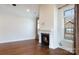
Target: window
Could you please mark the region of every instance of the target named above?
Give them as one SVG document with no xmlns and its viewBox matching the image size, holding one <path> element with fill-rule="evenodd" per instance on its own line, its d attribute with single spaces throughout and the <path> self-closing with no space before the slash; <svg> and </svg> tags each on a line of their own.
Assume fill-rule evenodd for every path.
<svg viewBox="0 0 79 59">
<path fill-rule="evenodd" d="M 64 11 L 64 17 L 67 18 L 65 17 L 70 17 L 74 16 L 74 8 L 67 10 Z"/>
<path fill-rule="evenodd" d="M 74 34 L 73 36 L 74 32 L 74 8 L 66 10 L 64 12 L 64 38 L 67 40 L 73 40 L 74 36 L 73 38 Z"/>
</svg>

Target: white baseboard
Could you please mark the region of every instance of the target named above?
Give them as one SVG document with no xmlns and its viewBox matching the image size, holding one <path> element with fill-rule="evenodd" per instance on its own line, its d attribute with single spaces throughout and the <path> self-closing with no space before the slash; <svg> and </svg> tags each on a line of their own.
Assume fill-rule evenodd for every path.
<svg viewBox="0 0 79 59">
<path fill-rule="evenodd" d="M 54 49 L 58 48 L 58 46 L 53 46 L 49 45 L 49 48 Z"/>
<path fill-rule="evenodd" d="M 14 42 L 18 41 L 29 40 L 35 39 L 35 37 L 30 37 L 32 38 L 26 38 L 20 39 L 8 40 L 0 41 L 0 43 L 5 43 Z"/>
<path fill-rule="evenodd" d="M 63 45 L 58 47 L 68 51 L 72 53 L 74 53 L 73 42 L 73 41 L 68 40 L 65 40 L 61 41 L 61 43 Z"/>
<path fill-rule="evenodd" d="M 71 53 L 74 53 L 74 50 L 72 48 L 62 47 L 58 47 L 61 48 Z"/>
</svg>

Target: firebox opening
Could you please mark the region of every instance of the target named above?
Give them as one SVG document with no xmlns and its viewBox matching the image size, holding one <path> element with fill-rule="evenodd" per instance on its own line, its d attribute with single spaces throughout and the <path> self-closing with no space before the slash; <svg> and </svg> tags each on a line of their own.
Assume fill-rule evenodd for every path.
<svg viewBox="0 0 79 59">
<path fill-rule="evenodd" d="M 49 34 L 45 33 L 41 33 L 41 46 L 44 47 L 48 47 L 49 49 Z"/>
</svg>

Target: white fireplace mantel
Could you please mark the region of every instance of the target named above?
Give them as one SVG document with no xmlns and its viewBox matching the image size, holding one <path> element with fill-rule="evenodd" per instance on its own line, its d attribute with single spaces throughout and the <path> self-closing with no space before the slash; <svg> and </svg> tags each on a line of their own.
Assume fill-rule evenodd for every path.
<svg viewBox="0 0 79 59">
<path fill-rule="evenodd" d="M 39 43 L 41 43 L 41 33 L 45 33 L 49 34 L 49 38 L 50 38 L 50 35 L 51 31 L 49 30 L 40 30 L 38 31 L 39 37 Z M 51 39 L 49 39 L 49 40 L 50 40 Z"/>
<path fill-rule="evenodd" d="M 37 32 L 42 33 L 49 33 L 50 35 L 51 31 L 49 30 L 40 30 Z"/>
<path fill-rule="evenodd" d="M 56 32 L 48 30 L 40 30 L 38 31 L 39 39 L 39 43 L 41 43 L 41 33 L 45 33 L 49 34 L 49 48 L 53 48 L 54 49 L 58 47 L 57 41 L 56 38 L 58 38 L 54 35 L 56 35 Z"/>
</svg>

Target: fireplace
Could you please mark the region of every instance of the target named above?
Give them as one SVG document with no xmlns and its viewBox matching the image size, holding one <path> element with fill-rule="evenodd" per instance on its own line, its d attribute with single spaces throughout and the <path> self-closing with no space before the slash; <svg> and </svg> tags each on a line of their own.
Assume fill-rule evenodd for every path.
<svg viewBox="0 0 79 59">
<path fill-rule="evenodd" d="M 44 47 L 48 47 L 49 49 L 49 34 L 45 33 L 41 33 L 41 46 Z"/>
</svg>

